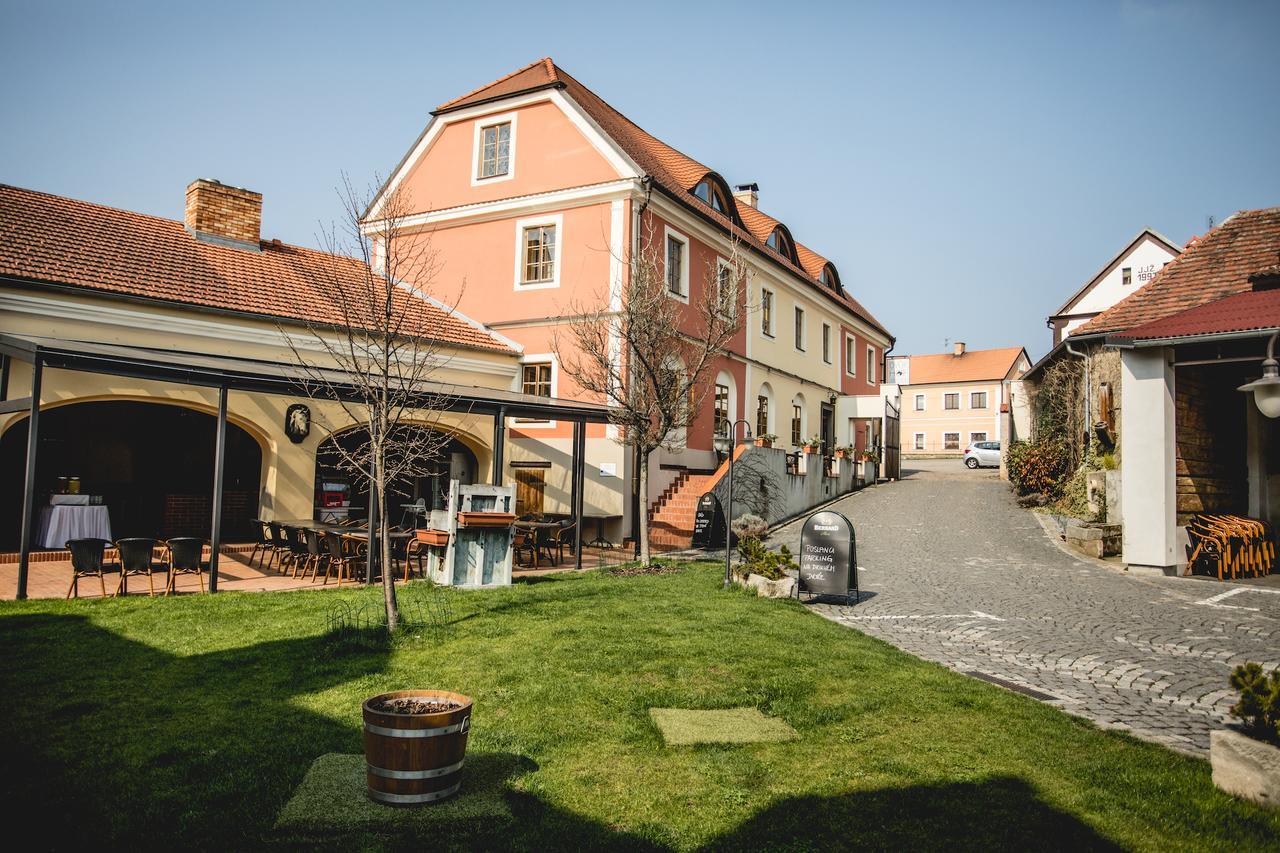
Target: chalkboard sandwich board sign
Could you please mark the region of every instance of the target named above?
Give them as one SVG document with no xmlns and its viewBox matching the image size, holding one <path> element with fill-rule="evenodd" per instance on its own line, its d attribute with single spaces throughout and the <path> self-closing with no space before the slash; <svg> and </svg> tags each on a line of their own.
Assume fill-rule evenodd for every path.
<svg viewBox="0 0 1280 853">
<path fill-rule="evenodd" d="M 851 599 L 856 603 L 860 598 L 856 567 L 856 545 L 853 527 L 846 517 L 834 511 L 821 511 L 809 517 L 802 528 L 799 558 L 799 581 L 797 585 L 797 598 L 802 593 L 814 596 L 843 598 L 847 604 Z"/>
<path fill-rule="evenodd" d="M 698 548 L 719 547 L 723 546 L 726 530 L 724 513 L 717 495 L 709 492 L 700 497 L 696 509 L 691 545 Z"/>
</svg>

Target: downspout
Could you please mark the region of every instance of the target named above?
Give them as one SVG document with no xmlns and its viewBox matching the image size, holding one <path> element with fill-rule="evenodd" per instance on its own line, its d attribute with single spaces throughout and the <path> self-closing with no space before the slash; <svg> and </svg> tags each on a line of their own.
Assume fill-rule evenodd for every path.
<svg viewBox="0 0 1280 853">
<path fill-rule="evenodd" d="M 1065 351 L 1072 356 L 1080 358 L 1083 362 L 1084 368 L 1085 436 L 1084 454 L 1087 458 L 1093 426 L 1091 411 L 1090 361 L 1087 354 L 1076 350 L 1068 341 L 1064 341 Z"/>
</svg>

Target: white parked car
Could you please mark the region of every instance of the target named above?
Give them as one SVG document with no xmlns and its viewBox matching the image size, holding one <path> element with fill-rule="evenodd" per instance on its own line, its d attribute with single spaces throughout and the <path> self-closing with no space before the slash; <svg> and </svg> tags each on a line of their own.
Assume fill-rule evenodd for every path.
<svg viewBox="0 0 1280 853">
<path fill-rule="evenodd" d="M 984 441 L 971 443 L 964 452 L 964 464 L 970 469 L 976 469 L 982 466 L 998 467 L 1000 464 L 1001 454 L 999 441 Z"/>
</svg>

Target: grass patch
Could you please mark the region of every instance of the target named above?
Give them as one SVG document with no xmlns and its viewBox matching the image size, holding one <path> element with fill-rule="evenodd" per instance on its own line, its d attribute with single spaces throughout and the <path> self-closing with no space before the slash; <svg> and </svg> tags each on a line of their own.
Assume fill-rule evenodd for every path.
<svg viewBox="0 0 1280 853">
<path fill-rule="evenodd" d="M 414 818 L 330 828 L 334 847 L 440 849 L 868 847 L 1274 849 L 1280 846 L 1280 814 L 1227 797 L 1212 786 L 1208 764 L 1092 725 L 1025 697 L 945 670 L 807 612 L 798 604 L 721 591 L 721 566 L 701 563 L 671 574 L 616 577 L 605 572 L 553 575 L 507 589 L 456 594 L 447 632 L 417 631 L 391 641 L 335 644 L 326 634 L 326 615 L 337 598 L 358 606 L 381 594 L 376 589 L 105 600 L 0 603 L 0 800 L 22 826 L 38 827 L 45 847 L 310 848 L 318 839 L 296 823 L 274 824 L 318 757 L 361 752 L 360 702 L 374 693 L 410 687 L 453 689 L 475 699 L 467 771 L 496 767 L 491 796 L 503 800 L 507 811 L 425 827 Z M 651 708 L 753 708 L 794 728 L 798 740 L 668 749 L 648 713 Z"/>
<path fill-rule="evenodd" d="M 708 743 L 739 744 L 784 741 L 796 738 L 798 733 L 783 721 L 764 715 L 755 707 L 718 710 L 664 709 L 655 708 L 650 710 L 651 716 L 667 744 L 675 746 Z"/>
</svg>

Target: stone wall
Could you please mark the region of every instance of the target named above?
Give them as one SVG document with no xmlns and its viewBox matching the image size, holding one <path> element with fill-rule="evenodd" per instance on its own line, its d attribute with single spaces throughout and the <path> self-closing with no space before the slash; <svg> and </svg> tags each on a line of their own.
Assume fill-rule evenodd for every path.
<svg viewBox="0 0 1280 853">
<path fill-rule="evenodd" d="M 802 473 L 788 473 L 787 452 L 774 448 L 749 447 L 736 459 L 734 467 L 734 500 L 732 509 L 728 505 L 728 476 L 723 477 L 711 488 L 726 509 L 727 518 L 732 519 L 749 512 L 760 516 L 772 525 L 793 517 L 863 486 L 856 473 L 858 466 L 850 459 L 834 460 L 833 476 L 827 476 L 822 469 L 822 456 L 810 455 L 801 459 Z M 874 465 L 869 467 L 865 482 L 875 483 Z"/>
</svg>

